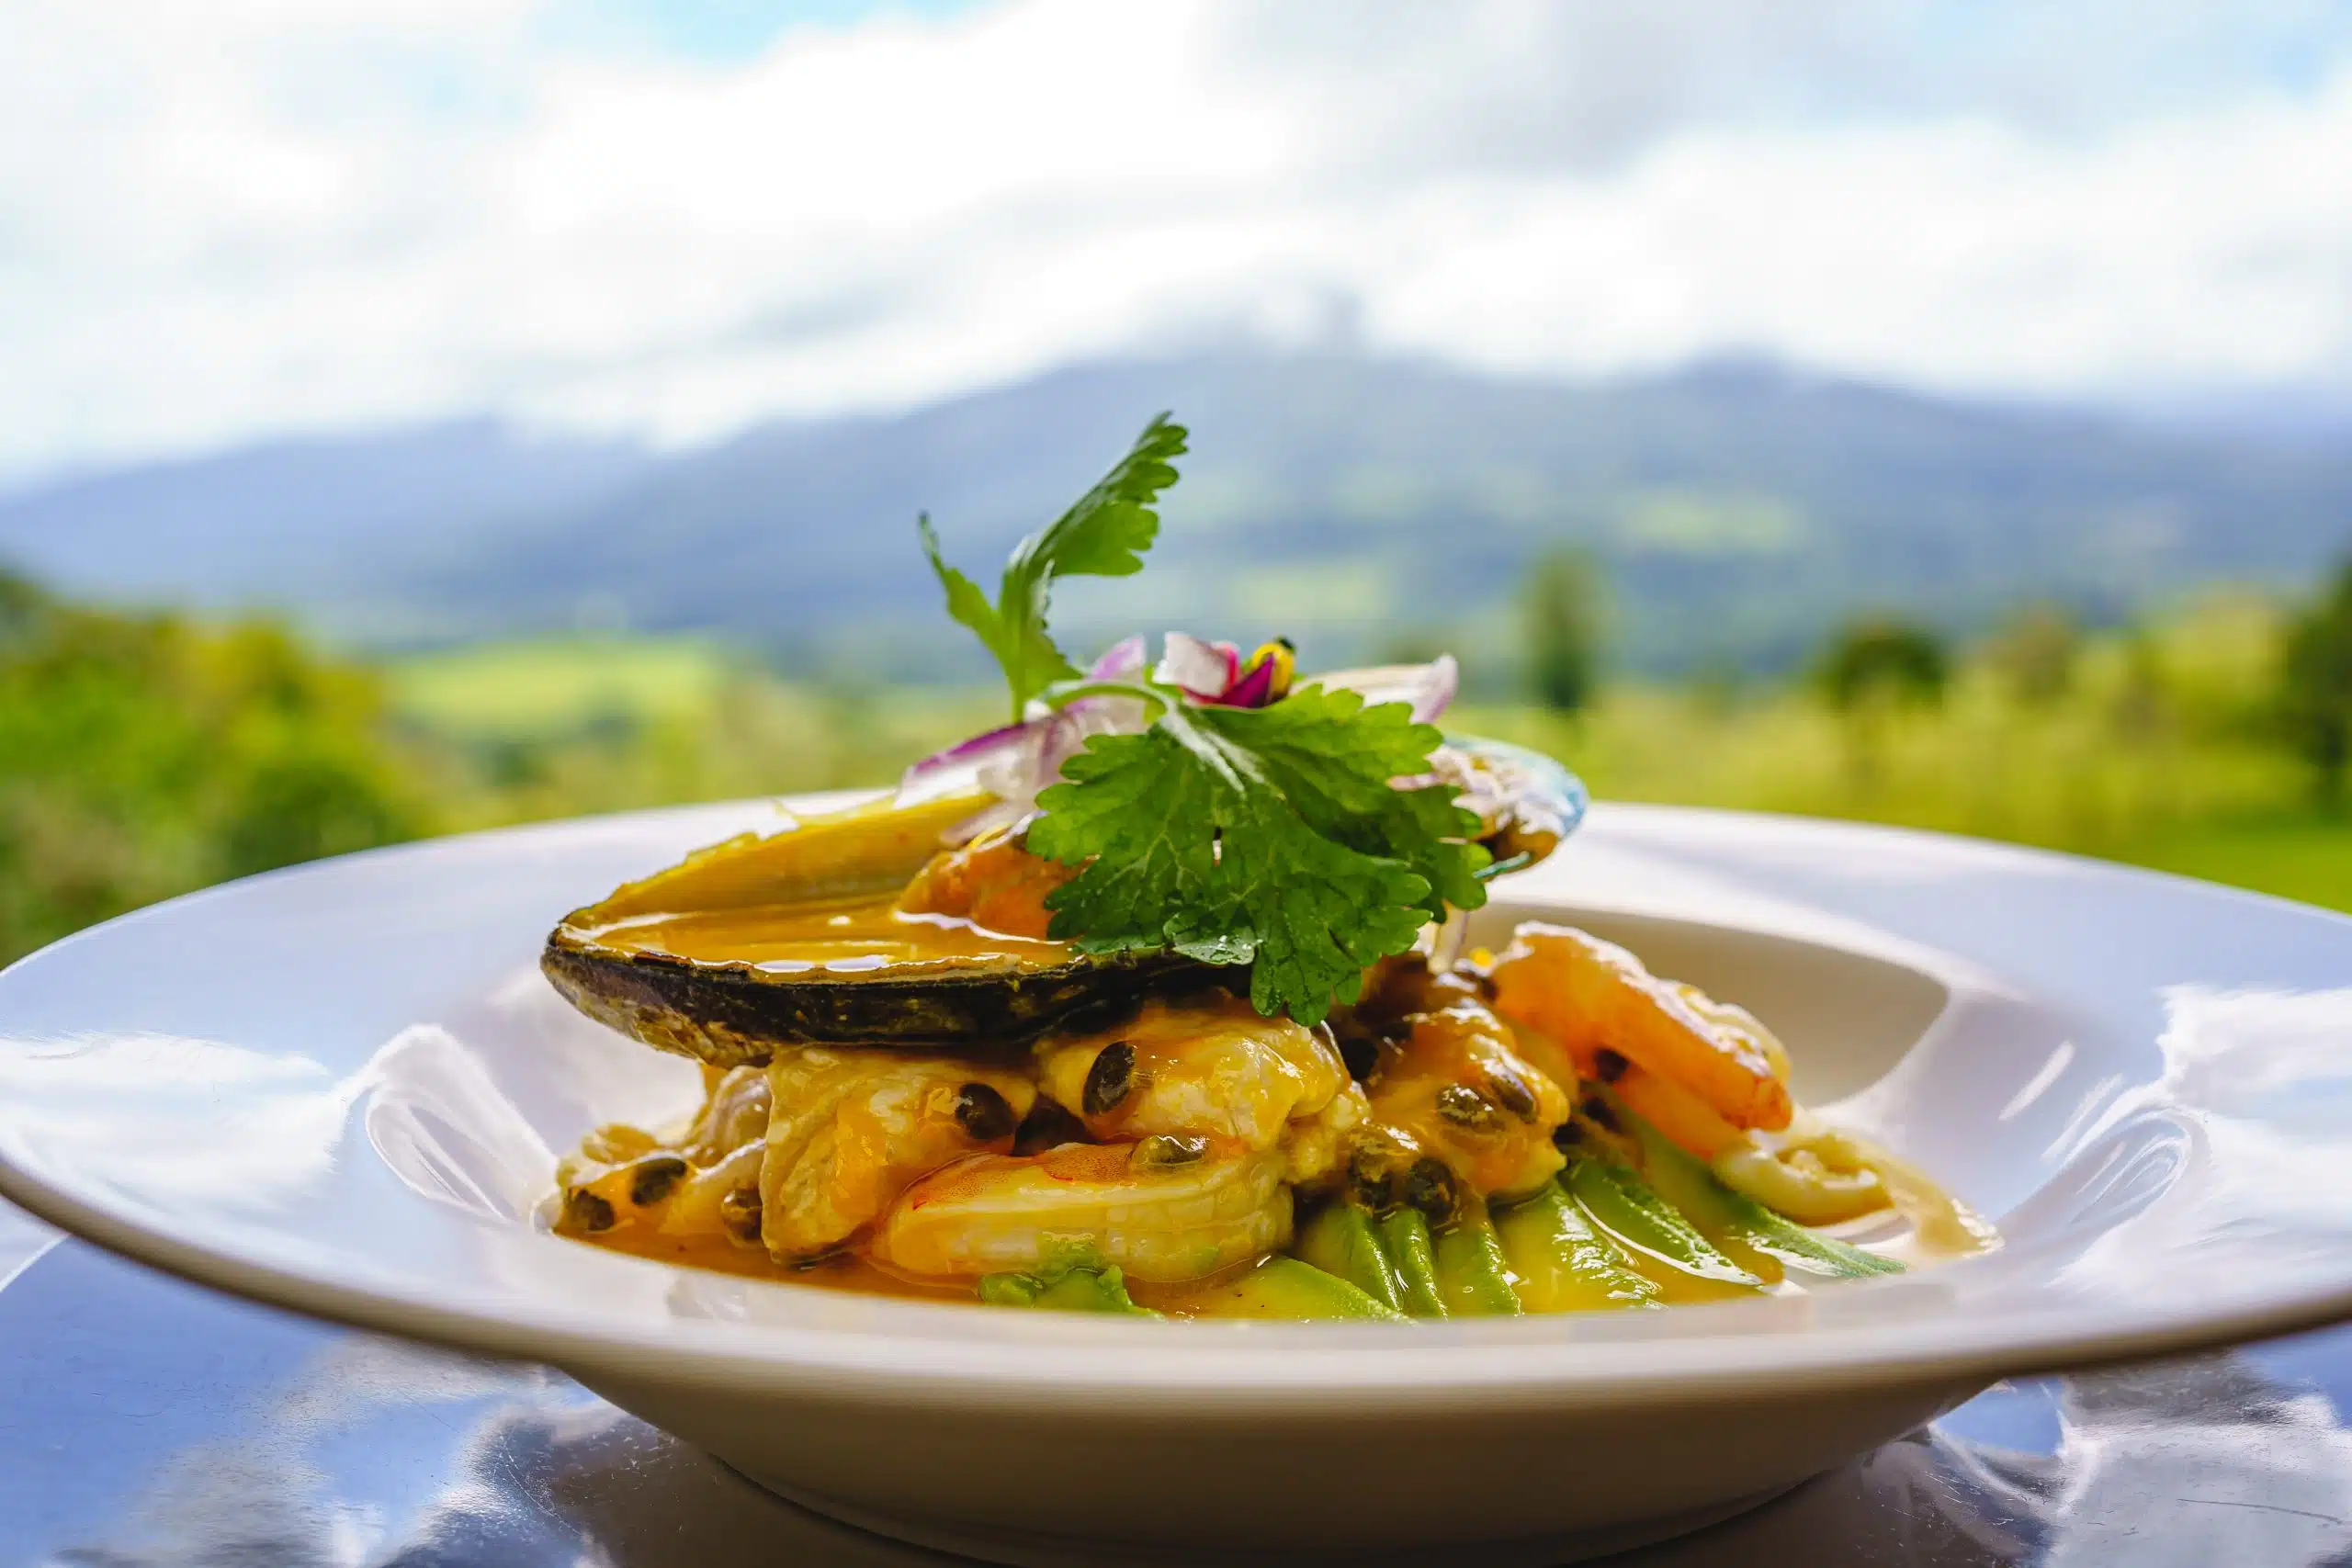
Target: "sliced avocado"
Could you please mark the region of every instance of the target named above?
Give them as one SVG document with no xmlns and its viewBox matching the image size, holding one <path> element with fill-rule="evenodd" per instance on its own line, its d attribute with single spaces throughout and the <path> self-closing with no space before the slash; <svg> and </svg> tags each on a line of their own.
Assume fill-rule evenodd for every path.
<svg viewBox="0 0 2352 1568">
<path fill-rule="evenodd" d="M 1341 1278 L 1287 1255 L 1275 1255 L 1242 1274 L 1191 1297 L 1189 1304 L 1198 1316 L 1272 1319 L 1408 1321 L 1402 1314 L 1383 1304 Z"/>
<path fill-rule="evenodd" d="M 1810 1230 L 1725 1185 L 1698 1159 L 1668 1139 L 1657 1127 L 1620 1105 L 1614 1107 L 1637 1143 L 1645 1176 L 1658 1193 L 1730 1258 L 1764 1279 L 1775 1281 L 1789 1270 L 1818 1278 L 1853 1278 L 1903 1272 L 1900 1262 Z"/>
<path fill-rule="evenodd" d="M 983 1276 L 978 1282 L 978 1297 L 984 1304 L 1120 1314 L 1149 1317 L 1162 1315 L 1135 1303 L 1125 1288 L 1122 1269 L 1104 1261 L 1091 1247 L 1080 1246 L 1058 1253 L 1035 1272 L 1003 1272 Z"/>
</svg>

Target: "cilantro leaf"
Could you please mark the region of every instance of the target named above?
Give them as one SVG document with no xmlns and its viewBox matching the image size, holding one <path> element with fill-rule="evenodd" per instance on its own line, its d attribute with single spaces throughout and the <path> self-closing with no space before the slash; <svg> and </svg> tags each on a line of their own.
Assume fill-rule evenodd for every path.
<svg viewBox="0 0 2352 1568">
<path fill-rule="evenodd" d="M 944 562 L 941 553 L 938 537 L 927 513 L 918 515 L 919 533 L 932 566 L 945 592 L 947 608 L 952 617 L 973 631 L 995 657 L 1009 669 L 1012 660 L 1001 636 L 1001 622 L 995 608 L 970 577 Z"/>
<path fill-rule="evenodd" d="M 1367 709 L 1356 694 L 1308 686 L 1261 710 L 1189 705 L 1169 693 L 1167 711 L 1143 734 L 1098 736 L 1063 767 L 1064 782 L 1043 792 L 1026 842 L 1033 852 L 1082 869 L 1047 898 L 1052 934 L 1091 953 L 1170 949 L 1215 964 L 1251 964 L 1251 999 L 1262 1013 L 1286 1011 L 1302 1022 L 1320 1021 L 1335 1003 L 1356 1001 L 1366 965 L 1410 947 L 1424 921 L 1483 904 L 1486 851 L 1470 840 L 1478 822 L 1442 784 L 1399 791 L 1389 781 L 1424 773 L 1440 732 L 1413 721 L 1401 703 Z"/>
<path fill-rule="evenodd" d="M 1029 700 L 1052 682 L 1079 673 L 1046 632 L 1051 582 L 1061 575 L 1123 576 L 1138 572 L 1158 532 L 1157 498 L 1179 478 L 1172 461 L 1186 450 L 1186 429 L 1163 413 L 1151 420 L 1125 457 L 1055 522 L 1022 540 L 1009 558 L 993 604 L 972 579 L 945 562 L 928 515 L 919 517 L 919 530 L 928 558 L 943 587 L 951 616 L 975 632 L 1002 668 L 1011 692 L 1012 716 L 1018 722 Z"/>
</svg>

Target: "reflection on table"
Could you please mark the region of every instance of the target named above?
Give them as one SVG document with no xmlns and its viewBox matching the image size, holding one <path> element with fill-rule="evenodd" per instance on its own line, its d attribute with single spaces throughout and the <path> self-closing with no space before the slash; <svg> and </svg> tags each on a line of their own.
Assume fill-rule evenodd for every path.
<svg viewBox="0 0 2352 1568">
<path fill-rule="evenodd" d="M 803 1515 L 548 1371 L 461 1358 L 309 1322 L 198 1291 L 49 1233 L 0 1208 L 0 1535 L 7 1562 L 93 1568 L 366 1564 L 401 1568 L 636 1568 L 938 1563 L 946 1561 Z M 2352 1328 L 2199 1359 L 1996 1388 L 1923 1432 L 1873 1452 L 1732 1524 L 1613 1561 L 1643 1568 L 1757 1562 L 2082 1567 L 2096 1563 L 2317 1568 L 2352 1554 L 2352 1444 L 2339 1412 L 2352 1389 Z"/>
</svg>

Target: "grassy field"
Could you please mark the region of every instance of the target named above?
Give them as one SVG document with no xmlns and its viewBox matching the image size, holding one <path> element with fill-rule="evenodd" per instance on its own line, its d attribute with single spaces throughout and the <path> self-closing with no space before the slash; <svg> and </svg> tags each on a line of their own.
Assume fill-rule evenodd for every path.
<svg viewBox="0 0 2352 1568">
<path fill-rule="evenodd" d="M 741 662 L 719 645 L 702 639 L 583 637 L 492 644 L 416 657 L 389 667 L 389 694 L 396 713 L 425 728 L 459 738 L 539 740 L 559 739 L 595 726 L 698 719 L 708 714 Z"/>
<path fill-rule="evenodd" d="M 1923 827 L 2094 854 L 2352 910 L 2352 824 L 2310 807 L 2303 774 L 2265 726 L 2276 613 L 2262 601 L 2222 593 L 2179 610 L 2153 633 L 2090 639 L 2029 694 L 1997 646 L 1968 650 L 1939 704 L 1836 713 L 1802 686 L 1610 686 L 1595 709 L 1571 717 L 1510 704 L 1464 706 L 1448 717 L 1454 728 L 1528 742 L 1570 761 L 1603 798 L 1747 808 Z M 395 713 L 449 749 L 442 792 L 451 827 L 705 798 L 884 783 L 913 758 L 998 720 L 992 690 L 820 690 L 783 682 L 712 644 L 688 641 L 603 639 L 489 647 L 402 663 L 387 673 Z"/>
</svg>

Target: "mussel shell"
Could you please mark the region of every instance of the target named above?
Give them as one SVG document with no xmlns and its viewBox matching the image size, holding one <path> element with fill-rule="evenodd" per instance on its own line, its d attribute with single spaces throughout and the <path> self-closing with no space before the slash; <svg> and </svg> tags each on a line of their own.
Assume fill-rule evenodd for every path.
<svg viewBox="0 0 2352 1568">
<path fill-rule="evenodd" d="M 1024 1046 L 1050 1031 L 1110 1025 L 1150 997 L 1216 986 L 1238 990 L 1250 983 L 1247 967 L 1210 965 L 1170 953 L 1089 956 L 1055 945 L 1035 961 L 1006 958 L 943 972 L 936 964 L 899 976 L 709 962 L 605 942 L 597 934 L 635 919 L 669 914 L 757 908 L 894 894 L 912 878 L 942 843 L 942 835 L 989 804 L 990 796 L 971 795 L 901 806 L 887 799 L 763 837 L 748 834 L 708 848 L 567 917 L 548 938 L 541 966 L 555 987 L 582 1013 L 650 1045 L 724 1067 L 764 1063 L 779 1046 L 811 1044 L 902 1046 L 980 1052 Z M 1502 857 L 1531 838 L 1538 858 L 1577 825 L 1588 801 L 1582 784 L 1551 758 L 1499 742 L 1457 736 L 1448 742 L 1509 776 L 1508 796 L 1495 802 L 1490 846 Z"/>
<path fill-rule="evenodd" d="M 903 975 L 785 968 L 644 950 L 603 935 L 646 917 L 814 904 L 896 894 L 940 847 L 942 834 L 988 804 L 985 796 L 965 796 L 901 807 L 881 802 L 763 837 L 748 835 L 706 849 L 567 917 L 548 938 L 540 965 L 551 983 L 579 1011 L 643 1043 L 722 1067 L 764 1063 L 778 1046 L 810 1044 L 903 1046 L 981 1052 L 1023 1046 L 1051 1030 L 1112 1023 L 1152 994 L 1216 985 L 1247 985 L 1247 969 L 1221 969 L 1169 953 L 1091 956 L 1044 942 L 1035 959 L 997 955 L 959 967 L 929 964 Z"/>
<path fill-rule="evenodd" d="M 1171 953 L 1076 958 L 1065 964 L 910 979 L 867 978 L 850 983 L 763 976 L 759 972 L 712 968 L 639 956 L 626 958 L 586 953 L 549 943 L 541 966 L 553 985 L 582 1013 L 648 1044 L 723 1067 L 763 1064 L 778 1046 L 803 1044 L 883 1045 L 970 1051 L 1024 1046 L 1053 1029 L 1090 1029 L 1113 1023 L 1152 995 L 1227 983 L 1247 986 L 1247 969 L 1219 970 Z"/>
</svg>

